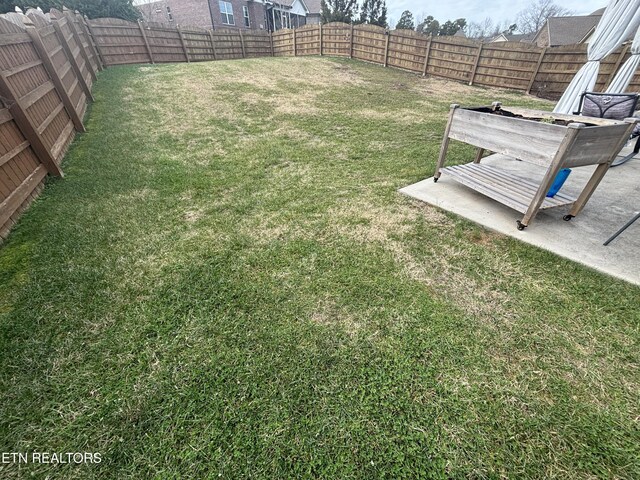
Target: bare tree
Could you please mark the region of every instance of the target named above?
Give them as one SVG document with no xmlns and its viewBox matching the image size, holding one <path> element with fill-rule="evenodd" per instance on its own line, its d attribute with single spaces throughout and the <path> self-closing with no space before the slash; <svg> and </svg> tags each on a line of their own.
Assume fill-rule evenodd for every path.
<svg viewBox="0 0 640 480">
<path fill-rule="evenodd" d="M 539 31 L 549 17 L 560 16 L 566 16 L 572 13 L 571 11 L 558 5 L 554 4 L 552 0 L 534 0 L 530 5 L 518 14 L 516 23 L 519 31 L 523 33 L 533 33 Z"/>
<path fill-rule="evenodd" d="M 493 20 L 489 16 L 481 22 L 473 22 L 469 23 L 466 29 L 466 34 L 468 38 L 471 38 L 481 40 L 488 38 L 494 35 L 499 26 L 494 24 Z"/>
</svg>

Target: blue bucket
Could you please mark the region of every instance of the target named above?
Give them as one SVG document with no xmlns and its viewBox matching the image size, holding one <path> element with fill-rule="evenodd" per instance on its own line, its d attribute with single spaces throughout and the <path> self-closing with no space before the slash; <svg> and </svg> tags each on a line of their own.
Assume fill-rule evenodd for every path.
<svg viewBox="0 0 640 480">
<path fill-rule="evenodd" d="M 571 172 L 571 169 L 565 168 L 559 171 L 551 187 L 545 197 L 553 197 L 556 195 L 563 185 Z"/>
</svg>

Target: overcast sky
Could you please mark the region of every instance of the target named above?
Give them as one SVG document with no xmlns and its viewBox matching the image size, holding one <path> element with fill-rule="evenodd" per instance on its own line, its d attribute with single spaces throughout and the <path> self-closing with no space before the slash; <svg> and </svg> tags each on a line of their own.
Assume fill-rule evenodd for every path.
<svg viewBox="0 0 640 480">
<path fill-rule="evenodd" d="M 532 0 L 443 0 L 431 2 L 416 0 L 386 0 L 389 13 L 390 27 L 394 28 L 401 14 L 405 10 L 411 11 L 415 18 L 431 15 L 441 23 L 447 20 L 454 20 L 458 18 L 466 18 L 468 22 L 480 22 L 489 17 L 493 19 L 494 23 L 507 21 L 514 22 L 518 13 L 529 5 Z M 554 3 L 571 10 L 576 14 L 588 14 L 606 5 L 608 0 L 561 0 Z"/>
</svg>

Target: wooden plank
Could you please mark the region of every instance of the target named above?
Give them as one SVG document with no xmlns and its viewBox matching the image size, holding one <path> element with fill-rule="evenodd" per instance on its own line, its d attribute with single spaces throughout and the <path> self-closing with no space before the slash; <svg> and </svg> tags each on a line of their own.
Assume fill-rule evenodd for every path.
<svg viewBox="0 0 640 480">
<path fill-rule="evenodd" d="M 296 29 L 293 29 L 293 50 L 294 56 L 297 56 L 297 47 L 296 42 L 297 40 Z"/>
<path fill-rule="evenodd" d="M 0 204 L 0 225 L 5 225 L 6 223 L 16 211 L 28 198 L 34 190 L 37 187 L 47 174 L 47 170 L 44 165 L 40 165 Z"/>
<path fill-rule="evenodd" d="M 77 77 L 85 94 L 90 101 L 95 101 L 90 88 L 86 81 L 78 64 L 72 52 L 60 25 L 61 20 L 55 18 L 52 23 L 59 41 L 62 46 L 67 58 L 73 69 L 76 77 Z"/>
<path fill-rule="evenodd" d="M 31 41 L 29 36 L 25 33 L 0 33 L 0 46 L 13 45 L 15 44 L 28 43 Z"/>
<path fill-rule="evenodd" d="M 530 180 L 492 166 L 480 164 L 470 163 L 464 165 L 452 166 L 442 169 L 442 173 L 453 178 L 460 183 L 521 213 L 525 213 L 539 189 L 539 185 Z M 547 209 L 572 204 L 576 199 L 560 193 L 551 198 L 547 197 L 545 191 L 545 197 L 540 209 Z"/>
<path fill-rule="evenodd" d="M 352 58 L 353 58 L 354 45 L 354 26 L 352 23 L 350 26 L 350 36 L 349 45 L 350 43 L 349 50 L 349 57 Z"/>
<path fill-rule="evenodd" d="M 441 168 L 445 165 L 446 159 L 446 155 L 450 141 L 450 131 L 452 126 L 453 118 L 456 112 L 459 108 L 459 104 L 451 104 L 450 109 L 448 121 L 445 130 L 437 164 L 436 169 L 434 175 L 434 182 L 438 180 L 441 174 Z"/>
<path fill-rule="evenodd" d="M 69 92 L 65 89 L 62 79 L 68 70 L 60 76 L 57 71 L 50 56 L 47 52 L 46 48 L 36 28 L 32 26 L 27 26 L 27 32 L 32 39 L 34 47 L 42 60 L 43 65 L 47 72 L 58 93 L 63 104 L 77 131 L 81 132 L 85 132 L 85 128 L 78 111 L 77 112 L 70 97 L 70 92 L 73 91 L 73 87 Z M 71 68 L 70 64 L 67 68 Z M 74 84 L 78 81 L 76 79 Z"/>
<path fill-rule="evenodd" d="M 56 55 L 62 50 L 63 50 L 63 46 L 61 44 L 57 44 L 59 45 L 52 50 L 48 52 L 48 53 L 50 57 L 54 57 Z M 55 32 L 54 33 L 55 35 Z"/>
<path fill-rule="evenodd" d="M 209 30 L 209 36 L 213 53 L 214 62 L 216 59 L 217 61 L 216 48 L 215 41 L 213 33 L 213 30 Z"/>
<path fill-rule="evenodd" d="M 572 122 L 578 122 L 587 124 L 604 125 L 615 125 L 624 124 L 624 121 L 609 119 L 559 113 L 548 111 L 543 111 L 520 107 L 515 107 L 509 106 L 508 111 L 518 115 L 533 118 L 538 118 L 551 117 L 555 119 L 560 119 Z"/>
<path fill-rule="evenodd" d="M 183 51 L 186 58 L 186 62 L 190 64 L 190 60 L 187 48 L 185 42 L 184 36 L 180 27 L 181 26 L 177 26 L 177 30 L 179 35 Z"/>
<path fill-rule="evenodd" d="M 584 124 L 573 123 L 568 126 L 564 137 L 557 148 L 555 155 L 550 163 L 537 191 L 527 209 L 519 225 L 528 226 L 533 219 L 537 214 L 545 199 L 548 192 L 556 178 L 558 173 L 563 166 L 564 159 L 577 139 L 580 129 L 584 128 Z"/>
<path fill-rule="evenodd" d="M 476 58 L 470 75 L 469 85 L 472 86 L 475 78 L 476 73 L 481 57 L 483 49 L 484 44 L 480 44 Z"/>
<path fill-rule="evenodd" d="M 546 167 L 554 156 L 566 132 L 566 127 L 523 119 L 517 119 L 486 113 L 482 113 L 464 109 L 458 109 L 454 115 L 450 131 L 449 137 L 469 144 Z"/>
<path fill-rule="evenodd" d="M 17 74 L 27 70 L 33 68 L 42 64 L 42 60 L 38 59 L 15 67 L 11 69 L 5 70 L 4 73 L 6 77 L 10 77 Z"/>
<path fill-rule="evenodd" d="M 89 23 L 86 16 L 80 15 L 79 23 L 83 29 L 84 32 L 87 38 L 92 51 L 93 56 L 99 69 L 99 70 L 103 71 L 105 67 L 99 54 L 94 37 L 89 27 Z"/>
<path fill-rule="evenodd" d="M 532 199 L 539 186 L 538 182 L 486 164 L 474 164 L 479 165 L 483 168 L 474 168 L 474 174 L 481 180 L 489 184 L 496 183 L 500 183 L 505 193 L 515 199 L 519 199 L 526 208 Z M 541 208 L 551 208 L 572 203 L 576 199 L 560 192 L 553 197 L 548 197 Z M 459 168 L 458 167 L 446 167 L 449 168 Z M 466 167 L 472 164 L 467 164 Z"/>
<path fill-rule="evenodd" d="M 242 53 L 242 58 L 246 58 L 245 44 L 244 39 L 241 28 L 239 31 Z"/>
<path fill-rule="evenodd" d="M 12 120 L 13 118 L 7 108 L 4 108 L 0 109 L 0 125 Z"/>
<path fill-rule="evenodd" d="M 138 21 L 138 25 L 149 57 L 150 63 L 153 64 L 155 63 L 154 60 L 152 51 L 149 45 L 149 43 L 142 23 L 139 19 Z"/>
<path fill-rule="evenodd" d="M 482 159 L 485 152 L 485 149 L 481 148 L 478 148 L 473 163 L 480 163 Z"/>
<path fill-rule="evenodd" d="M 390 32 L 387 30 L 385 30 L 386 39 L 385 44 L 384 63 L 384 67 L 387 67 L 388 65 L 389 44 L 390 40 Z"/>
<path fill-rule="evenodd" d="M 423 71 L 422 76 L 425 77 L 427 73 L 430 54 L 431 47 L 432 43 L 432 36 L 429 36 L 428 42 L 426 48 L 425 58 L 423 67 Z"/>
<path fill-rule="evenodd" d="M 563 166 L 568 168 L 605 163 L 612 161 L 611 158 L 612 151 L 616 153 L 621 149 L 615 150 L 621 139 L 625 141 L 629 138 L 630 132 L 627 124 L 622 124 L 605 127 L 594 127 L 582 129 L 579 134 L 578 140 L 568 154 L 564 162 Z"/>
<path fill-rule="evenodd" d="M 41 135 L 43 134 L 51 123 L 56 117 L 64 108 L 64 104 L 60 103 L 56 108 L 54 108 L 37 129 L 38 134 Z"/>
<path fill-rule="evenodd" d="M 83 45 L 83 43 L 77 30 L 74 22 L 70 12 L 66 11 L 66 16 L 70 30 L 75 41 L 79 48 L 79 51 L 81 56 L 85 62 L 87 68 L 94 82 L 97 80 L 97 76 L 92 65 L 88 55 Z"/>
<path fill-rule="evenodd" d="M 24 110 L 26 110 L 47 94 L 55 88 L 53 83 L 50 79 L 44 83 L 22 97 L 18 100 Z"/>
<path fill-rule="evenodd" d="M 25 140 L 10 151 L 6 153 L 0 157 L 0 167 L 6 163 L 23 151 L 29 146 L 29 142 Z"/>
<path fill-rule="evenodd" d="M 62 170 L 57 165 L 54 158 L 48 150 L 39 134 L 37 133 L 37 129 L 25 112 L 10 86 L 4 74 L 0 72 L 0 95 L 4 96 L 12 102 L 8 109 L 13 117 L 16 124 L 21 131 L 25 138 L 30 143 L 33 150 L 38 158 L 46 168 L 49 173 L 58 176 L 63 176 Z"/>
<path fill-rule="evenodd" d="M 58 158 L 63 148 L 69 139 L 72 134 L 73 130 L 73 124 L 69 121 L 58 138 L 58 139 L 51 149 L 53 157 Z"/>
</svg>

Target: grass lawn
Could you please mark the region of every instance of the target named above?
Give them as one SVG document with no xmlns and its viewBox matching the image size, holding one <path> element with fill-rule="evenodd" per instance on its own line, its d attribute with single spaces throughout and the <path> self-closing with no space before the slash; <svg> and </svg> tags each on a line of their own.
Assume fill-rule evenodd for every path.
<svg viewBox="0 0 640 480">
<path fill-rule="evenodd" d="M 101 74 L 85 134 L 77 138 L 64 162 L 65 180 L 52 180 L 0 250 L 0 450 L 4 452 L 100 452 L 104 461 L 98 465 L 0 465 L 1 478 L 251 478 L 640 478 L 640 290 L 397 194 L 397 189 L 432 175 L 450 103 L 475 104 L 493 102 L 551 109 L 550 103 L 505 91 L 475 88 L 357 62 L 323 58 L 267 59 L 228 62 L 111 68 Z M 450 153 L 460 163 L 474 154 L 471 147 L 455 143 Z"/>
</svg>

